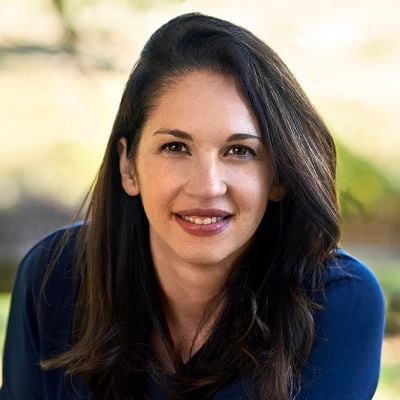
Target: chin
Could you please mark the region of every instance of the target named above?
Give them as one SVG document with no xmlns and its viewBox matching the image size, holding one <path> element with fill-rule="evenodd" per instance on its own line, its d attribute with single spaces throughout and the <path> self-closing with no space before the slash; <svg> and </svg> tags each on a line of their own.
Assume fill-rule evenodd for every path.
<svg viewBox="0 0 400 400">
<path fill-rule="evenodd" d="M 185 254 L 181 256 L 181 259 L 185 261 L 186 263 L 196 265 L 200 265 L 205 267 L 210 266 L 210 267 L 218 265 L 227 261 L 223 258 L 214 256 L 210 256 L 210 254 L 203 253 L 205 254 Z"/>
<path fill-rule="evenodd" d="M 221 266 L 230 266 L 234 261 L 238 257 L 233 254 L 229 252 L 222 252 L 220 248 L 217 253 L 214 249 L 205 247 L 202 249 L 193 249 L 187 248 L 186 251 L 181 251 L 177 254 L 183 261 L 189 264 L 197 265 L 206 267 Z"/>
</svg>

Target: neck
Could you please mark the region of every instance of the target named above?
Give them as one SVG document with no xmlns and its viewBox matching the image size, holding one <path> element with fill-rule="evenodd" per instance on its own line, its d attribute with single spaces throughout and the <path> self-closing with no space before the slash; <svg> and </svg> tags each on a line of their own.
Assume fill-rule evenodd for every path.
<svg viewBox="0 0 400 400">
<path fill-rule="evenodd" d="M 207 306 L 222 290 L 226 280 L 229 269 L 225 266 L 194 265 L 171 259 L 164 254 L 162 258 L 153 257 L 157 276 L 163 293 L 163 306 L 171 337 L 176 348 L 180 349 L 183 362 L 190 358 L 190 353 L 199 349 L 207 339 L 214 323 L 218 317 L 221 309 L 220 305 L 215 309 L 207 310 Z M 209 311 L 207 318 L 204 322 L 205 313 Z"/>
<path fill-rule="evenodd" d="M 220 292 L 224 286 L 227 275 L 225 271 L 217 268 L 215 269 L 203 266 L 185 265 L 181 263 L 179 265 L 175 264 L 166 266 L 164 265 L 156 265 L 156 272 L 164 296 L 164 308 L 168 322 L 176 326 L 197 327 L 201 320 L 203 319 L 206 308 L 209 304 Z"/>
</svg>

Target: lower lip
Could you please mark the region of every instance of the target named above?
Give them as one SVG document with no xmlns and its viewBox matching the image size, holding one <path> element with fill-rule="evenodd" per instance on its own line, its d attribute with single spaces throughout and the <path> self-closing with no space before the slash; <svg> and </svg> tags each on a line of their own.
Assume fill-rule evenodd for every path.
<svg viewBox="0 0 400 400">
<path fill-rule="evenodd" d="M 217 222 L 209 224 L 196 224 L 186 220 L 181 217 L 177 215 L 174 215 L 175 220 L 181 227 L 184 231 L 190 234 L 198 236 L 209 236 L 217 234 L 223 232 L 229 225 L 231 221 L 232 217 L 225 218 Z"/>
</svg>

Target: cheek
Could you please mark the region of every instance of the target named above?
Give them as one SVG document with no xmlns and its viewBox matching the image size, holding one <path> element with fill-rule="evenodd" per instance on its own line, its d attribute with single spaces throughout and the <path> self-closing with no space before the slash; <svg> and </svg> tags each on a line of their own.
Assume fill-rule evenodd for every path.
<svg viewBox="0 0 400 400">
<path fill-rule="evenodd" d="M 238 190 L 240 194 L 244 205 L 246 205 L 246 208 L 251 209 L 255 212 L 255 207 L 263 209 L 266 205 L 268 201 L 269 193 L 271 186 L 271 179 L 265 172 L 261 171 L 253 171 L 253 174 L 247 174 L 240 179 L 240 184 L 236 185 Z"/>
<path fill-rule="evenodd" d="M 154 163 L 150 161 L 145 161 L 138 164 L 137 171 L 139 190 L 146 213 L 161 214 L 161 211 L 166 209 L 179 190 L 180 181 L 182 180 L 176 172 L 163 163 Z"/>
<path fill-rule="evenodd" d="M 268 201 L 268 196 L 264 193 L 259 191 L 255 191 L 251 192 L 249 190 L 244 193 L 242 197 L 242 201 L 241 210 L 245 213 L 247 221 L 252 224 L 256 221 L 260 221 L 265 213 Z"/>
</svg>

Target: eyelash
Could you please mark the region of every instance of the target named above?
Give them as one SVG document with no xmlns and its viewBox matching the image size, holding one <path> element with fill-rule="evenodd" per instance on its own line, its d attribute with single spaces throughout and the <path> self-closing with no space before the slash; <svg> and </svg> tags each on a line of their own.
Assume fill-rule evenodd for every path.
<svg viewBox="0 0 400 400">
<path fill-rule="evenodd" d="M 189 153 L 189 151 L 187 149 L 185 144 L 180 142 L 170 142 L 165 144 L 163 144 L 160 148 L 160 152 L 165 151 L 168 153 L 173 153 L 171 154 L 178 153 L 182 153 L 182 151 L 178 150 L 179 151 L 174 151 L 170 149 L 173 146 L 178 146 L 181 148 L 185 147 L 186 149 L 187 150 L 183 153 Z"/>
<path fill-rule="evenodd" d="M 160 152 L 166 152 L 173 155 L 181 153 L 191 154 L 190 153 L 185 144 L 181 142 L 168 142 L 170 143 L 163 144 L 160 148 Z M 247 146 L 241 145 L 232 145 L 226 150 L 225 154 L 234 150 L 235 149 L 244 150 L 248 154 L 232 154 L 231 152 L 231 155 L 236 156 L 240 158 L 253 158 L 257 155 L 255 151 L 251 148 Z M 173 146 L 177 146 L 180 148 L 177 150 L 171 150 L 172 145 Z M 184 151 L 182 151 L 182 147 L 183 148 L 187 149 Z"/>
<path fill-rule="evenodd" d="M 239 145 L 232 145 L 228 150 L 228 151 L 232 151 L 233 149 L 237 149 L 246 151 L 247 154 L 231 154 L 243 158 L 251 158 L 256 156 L 256 152 L 251 148 L 247 146 Z"/>
</svg>

